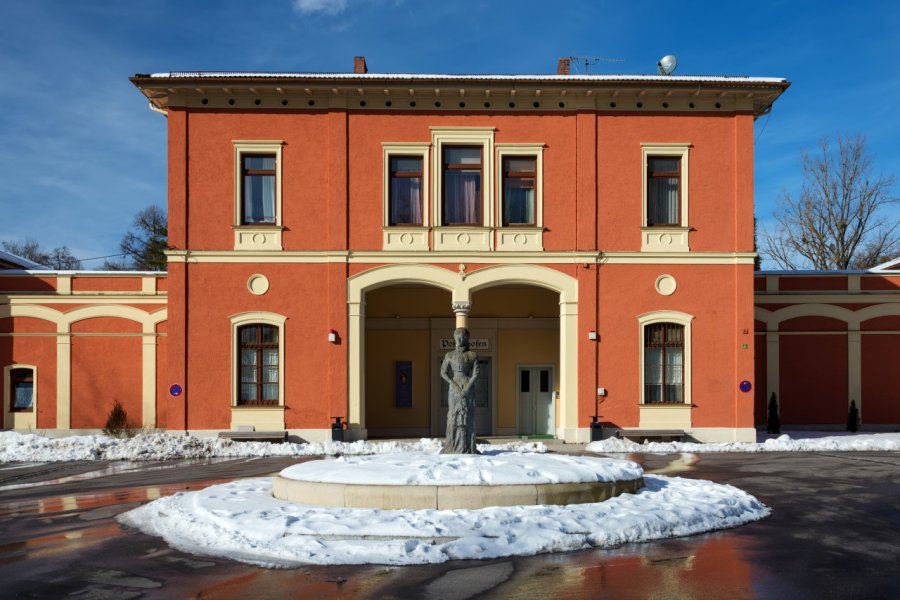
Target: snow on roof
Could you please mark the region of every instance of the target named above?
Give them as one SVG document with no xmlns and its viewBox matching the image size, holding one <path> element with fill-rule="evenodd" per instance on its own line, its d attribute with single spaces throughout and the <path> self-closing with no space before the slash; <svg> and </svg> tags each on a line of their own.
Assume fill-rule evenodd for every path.
<svg viewBox="0 0 900 600">
<path fill-rule="evenodd" d="M 17 266 L 18 268 L 28 270 L 49 270 L 49 267 L 35 262 L 23 257 L 1 250 L 0 251 L 0 261 L 7 262 Z"/>
<path fill-rule="evenodd" d="M 900 272 L 900 257 L 894 259 L 881 264 L 869 269 L 870 272 Z"/>
<path fill-rule="evenodd" d="M 438 80 L 457 81 L 461 80 L 482 81 L 536 81 L 559 82 L 648 82 L 697 83 L 787 85 L 787 80 L 782 78 L 734 76 L 688 76 L 585 74 L 556 75 L 538 74 L 437 74 L 393 73 L 321 73 L 273 72 L 206 71 L 177 71 L 150 74 L 149 78 L 164 79 L 214 78 L 248 78 L 312 79 L 383 80 Z"/>
</svg>

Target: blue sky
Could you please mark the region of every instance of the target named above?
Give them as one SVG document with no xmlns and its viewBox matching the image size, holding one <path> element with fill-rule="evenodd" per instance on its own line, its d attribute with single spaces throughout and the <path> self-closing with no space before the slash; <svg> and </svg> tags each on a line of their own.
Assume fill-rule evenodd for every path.
<svg viewBox="0 0 900 600">
<path fill-rule="evenodd" d="M 756 207 L 761 226 L 767 226 L 780 193 L 800 189 L 800 152 L 839 132 L 866 135 L 877 173 L 900 176 L 900 67 L 900 2 L 764 1 L 755 3 L 566 1 L 295 0 L 239 1 L 143 0 L 137 3 L 114 0 L 32 0 L 5 3 L 0 26 L 0 205 L 0 241 L 33 237 L 46 247 L 67 245 L 79 259 L 114 254 L 135 213 L 149 204 L 166 205 L 165 118 L 152 112 L 127 78 L 135 73 L 193 70 L 351 71 L 353 55 L 366 55 L 371 72 L 553 73 L 559 56 L 613 57 L 623 62 L 601 62 L 589 68 L 592 73 L 652 74 L 661 55 L 676 54 L 679 75 L 734 75 L 786 77 L 793 85 L 756 125 Z M 95 269 L 102 260 L 84 263 Z"/>
</svg>

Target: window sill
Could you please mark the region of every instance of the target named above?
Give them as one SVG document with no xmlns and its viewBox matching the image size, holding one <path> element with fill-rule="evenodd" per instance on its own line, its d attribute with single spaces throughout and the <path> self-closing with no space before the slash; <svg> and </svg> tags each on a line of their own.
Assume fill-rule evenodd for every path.
<svg viewBox="0 0 900 600">
<path fill-rule="evenodd" d="M 646 226 L 641 228 L 642 240 L 641 252 L 689 252 L 689 236 L 690 228 L 678 226 Z"/>
<path fill-rule="evenodd" d="M 257 251 L 261 250 L 278 251 L 282 250 L 282 235 L 283 227 L 277 225 L 265 224 L 260 224 L 256 225 L 237 225 L 233 226 L 235 237 L 234 246 L 234 250 Z"/>
<path fill-rule="evenodd" d="M 651 403 L 639 405 L 640 419 L 640 429 L 691 429 L 691 412 L 693 405 L 689 403 Z"/>
<path fill-rule="evenodd" d="M 419 226 L 388 226 L 383 228 L 383 250 L 390 251 L 427 251 L 429 247 L 428 240 L 428 228 Z"/>
<path fill-rule="evenodd" d="M 281 405 L 273 406 L 232 406 L 231 415 L 231 429 L 237 430 L 239 426 L 253 426 L 256 431 L 273 431 L 285 429 L 284 420 L 285 407 Z"/>
<path fill-rule="evenodd" d="M 453 251 L 457 252 L 476 251 L 492 251 L 492 229 L 487 227 L 457 226 L 459 227 L 435 227 L 434 232 L 434 251 Z"/>
<path fill-rule="evenodd" d="M 499 229 L 498 228 L 497 245 L 497 251 L 526 252 L 543 251 L 542 239 L 543 229 L 532 226 L 513 226 Z"/>
</svg>

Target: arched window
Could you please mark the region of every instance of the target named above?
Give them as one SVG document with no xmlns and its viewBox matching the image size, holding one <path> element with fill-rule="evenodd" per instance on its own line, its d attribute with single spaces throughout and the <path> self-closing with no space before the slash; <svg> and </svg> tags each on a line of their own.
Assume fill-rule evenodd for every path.
<svg viewBox="0 0 900 600">
<path fill-rule="evenodd" d="M 685 345 L 684 326 L 674 323 L 660 322 L 645 325 L 644 330 L 644 403 L 681 403 L 685 402 L 684 389 Z"/>
<path fill-rule="evenodd" d="M 238 378 L 238 393 L 237 404 L 245 406 L 266 406 L 279 405 L 279 327 L 275 325 L 255 323 L 238 327 L 239 361 Z"/>
</svg>

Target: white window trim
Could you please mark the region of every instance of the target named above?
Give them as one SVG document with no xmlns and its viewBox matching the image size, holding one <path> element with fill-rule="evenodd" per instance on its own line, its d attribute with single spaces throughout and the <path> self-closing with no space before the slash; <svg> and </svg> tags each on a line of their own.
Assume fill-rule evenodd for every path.
<svg viewBox="0 0 900 600">
<path fill-rule="evenodd" d="M 234 217 L 233 226 L 235 237 L 234 250 L 282 250 L 282 163 L 282 149 L 285 142 L 278 140 L 234 140 Z M 247 154 L 274 154 L 276 163 L 275 174 L 275 225 L 242 224 L 242 157 Z"/>
<path fill-rule="evenodd" d="M 690 406 L 692 402 L 691 383 L 692 379 L 691 375 L 692 371 L 691 332 L 693 316 L 686 313 L 675 311 L 653 311 L 638 316 L 639 354 L 639 401 L 641 406 L 673 406 L 673 403 L 651 403 L 645 404 L 644 396 L 645 390 L 644 386 L 645 350 L 644 333 L 646 326 L 658 323 L 674 323 L 684 327 L 684 353 L 683 357 L 684 403 L 674 403 L 675 407 L 681 404 Z"/>
<path fill-rule="evenodd" d="M 31 430 L 37 428 L 38 397 L 38 369 L 37 365 L 16 363 L 5 366 L 3 370 L 3 399 L 4 404 L 3 413 L 3 428 L 8 429 L 27 429 Z M 12 400 L 11 373 L 13 369 L 29 369 L 33 372 L 32 411 L 11 411 Z"/>
<path fill-rule="evenodd" d="M 495 222 L 495 164 L 494 143 L 495 127 L 432 127 L 432 171 L 434 175 L 432 179 L 432 209 L 434 228 L 434 249 L 456 251 L 482 251 L 493 250 L 493 238 L 491 229 Z M 442 222 L 443 182 L 443 146 L 466 146 L 480 146 L 482 150 L 482 223 L 474 226 L 444 226 Z"/>
<path fill-rule="evenodd" d="M 642 159 L 641 203 L 642 217 L 641 226 L 642 232 L 642 252 L 689 252 L 689 151 L 692 146 L 688 143 L 641 143 Z M 680 225 L 672 227 L 647 226 L 648 179 L 648 159 L 652 156 L 665 156 L 676 157 L 680 159 L 680 200 L 681 206 Z"/>
<path fill-rule="evenodd" d="M 402 143 L 386 142 L 382 144 L 383 156 L 383 184 L 382 188 L 383 202 L 383 250 L 414 251 L 427 251 L 429 239 L 428 232 L 431 221 L 430 179 L 431 164 L 429 160 L 429 151 L 432 145 L 428 142 L 412 143 Z M 394 156 L 416 156 L 422 158 L 422 226 L 390 226 L 390 158 Z"/>
<path fill-rule="evenodd" d="M 543 215 L 543 152 L 545 145 L 541 143 L 496 143 L 495 147 L 497 151 L 496 163 L 497 167 L 496 196 L 498 200 L 497 217 L 497 251 L 542 251 Z M 531 226 L 515 226 L 503 227 L 502 223 L 504 211 L 503 200 L 503 159 L 510 156 L 534 156 L 536 161 L 535 168 L 536 179 L 535 184 L 535 223 Z"/>
<path fill-rule="evenodd" d="M 239 347 L 240 343 L 238 331 L 241 326 L 252 324 L 266 324 L 278 327 L 279 343 L 279 363 L 278 367 L 279 387 L 279 399 L 278 406 L 283 407 L 285 403 L 284 390 L 284 358 L 285 354 L 284 325 L 287 318 L 276 313 L 258 311 L 237 314 L 230 317 L 231 327 L 231 408 L 245 408 L 239 404 L 239 391 L 238 382 L 240 351 Z"/>
</svg>

